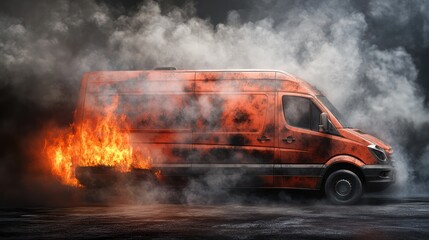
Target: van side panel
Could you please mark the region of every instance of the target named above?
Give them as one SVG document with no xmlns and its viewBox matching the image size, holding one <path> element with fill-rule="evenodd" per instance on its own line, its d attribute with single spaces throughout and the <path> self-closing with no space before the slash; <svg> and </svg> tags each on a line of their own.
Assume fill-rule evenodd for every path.
<svg viewBox="0 0 429 240">
<path fill-rule="evenodd" d="M 217 79 L 216 81 L 212 80 L 196 81 L 196 87 L 195 100 L 199 115 L 196 120 L 193 132 L 193 144 L 194 148 L 193 165 L 193 171 L 198 174 L 208 173 L 239 177 L 239 181 L 234 182 L 241 187 L 268 187 L 272 185 L 272 167 L 274 156 L 274 135 L 275 95 L 272 91 L 274 87 L 275 80 L 261 80 L 243 79 L 239 81 L 235 79 Z M 272 90 L 269 92 L 254 92 L 250 90 L 260 89 L 261 81 L 267 82 L 265 89 Z"/>
</svg>

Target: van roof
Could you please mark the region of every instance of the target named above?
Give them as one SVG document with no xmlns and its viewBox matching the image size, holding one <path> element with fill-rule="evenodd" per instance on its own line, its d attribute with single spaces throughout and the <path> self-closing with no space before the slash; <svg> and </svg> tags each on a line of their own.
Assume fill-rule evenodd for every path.
<svg viewBox="0 0 429 240">
<path fill-rule="evenodd" d="M 256 73 L 260 72 L 269 73 L 279 73 L 285 75 L 290 79 L 287 80 L 303 81 L 294 75 L 289 73 L 285 71 L 273 69 L 201 69 L 197 70 L 187 69 L 170 70 L 168 69 L 158 69 L 156 70 L 129 70 L 107 71 L 93 71 L 87 72 L 84 74 L 96 75 L 101 76 L 105 74 L 108 75 L 112 74 L 125 73 L 132 73 L 153 72 L 186 73 L 192 73 L 190 72 L 201 73 L 209 72 L 222 73 Z"/>
<path fill-rule="evenodd" d="M 202 69 L 196 70 L 198 69 L 192 70 L 193 69 L 188 69 L 180 70 L 182 69 L 172 70 L 165 70 L 161 69 L 163 70 L 142 70 L 145 71 L 166 71 L 185 72 L 276 72 L 283 73 L 292 77 L 294 77 L 295 76 L 285 71 L 273 69 Z"/>
<path fill-rule="evenodd" d="M 291 74 L 284 71 L 271 69 L 212 69 L 190 70 L 176 70 L 162 69 L 160 70 L 142 70 L 122 71 L 124 70 L 116 71 L 98 71 L 88 72 L 84 74 L 84 79 L 93 82 L 127 81 L 133 79 L 158 80 L 182 80 L 193 79 L 197 80 L 218 79 L 242 79 L 265 80 L 271 79 L 276 80 L 293 82 L 297 83 L 296 88 L 299 86 L 306 89 L 300 91 L 307 93 L 316 95 L 321 93 L 305 81 Z M 242 75 L 247 73 L 247 75 Z"/>
</svg>

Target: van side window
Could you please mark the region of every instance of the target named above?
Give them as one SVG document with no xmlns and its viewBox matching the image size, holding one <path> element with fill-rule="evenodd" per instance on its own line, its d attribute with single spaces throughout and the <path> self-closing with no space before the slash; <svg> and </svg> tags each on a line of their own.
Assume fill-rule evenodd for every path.
<svg viewBox="0 0 429 240">
<path fill-rule="evenodd" d="M 311 130 L 318 131 L 320 120 L 320 116 L 321 112 L 319 108 L 308 98 L 301 97 L 295 96 L 283 96 L 282 99 L 284 115 L 287 123 L 292 126 Z"/>
</svg>

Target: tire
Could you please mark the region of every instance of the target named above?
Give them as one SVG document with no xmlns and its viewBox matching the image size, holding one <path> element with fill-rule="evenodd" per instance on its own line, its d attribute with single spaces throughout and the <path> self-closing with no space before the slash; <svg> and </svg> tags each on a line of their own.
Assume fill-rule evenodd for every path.
<svg viewBox="0 0 429 240">
<path fill-rule="evenodd" d="M 343 205 L 347 205 L 354 204 L 358 202 L 363 193 L 363 186 L 361 181 L 359 177 L 353 172 L 349 170 L 338 170 L 331 173 L 326 180 L 324 188 L 326 197 L 334 204 Z"/>
</svg>

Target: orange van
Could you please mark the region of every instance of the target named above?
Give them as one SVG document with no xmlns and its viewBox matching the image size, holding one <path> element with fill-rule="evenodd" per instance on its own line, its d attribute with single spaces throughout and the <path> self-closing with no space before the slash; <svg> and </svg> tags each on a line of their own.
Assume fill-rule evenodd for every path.
<svg viewBox="0 0 429 240">
<path fill-rule="evenodd" d="M 344 204 L 356 203 L 365 191 L 383 190 L 395 181 L 394 170 L 391 160 L 392 149 L 389 145 L 374 137 L 350 126 L 337 110 L 321 92 L 303 80 L 282 71 L 272 70 L 177 70 L 173 67 L 147 71 L 106 71 L 85 73 L 82 80 L 79 100 L 75 116 L 77 123 L 91 116 L 94 106 L 101 106 L 114 96 L 119 96 L 117 114 L 125 115 L 130 127 L 129 132 L 134 149 L 148 149 L 151 155 L 151 172 L 159 174 L 157 178 L 161 183 L 172 184 L 183 183 L 186 179 L 207 174 L 222 175 L 234 174 L 234 181 L 226 186 L 245 188 L 273 188 L 322 190 L 333 203 Z M 106 178 L 98 168 L 77 167 L 76 176 L 82 184 L 89 185 L 88 171 L 99 178 Z"/>
</svg>

